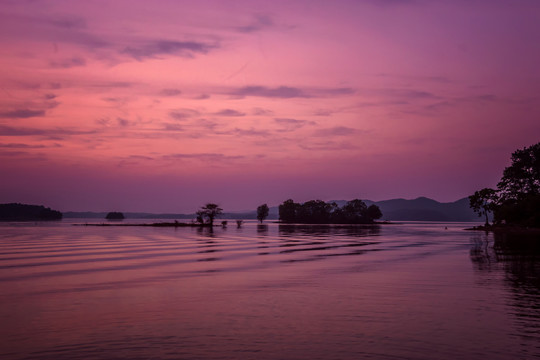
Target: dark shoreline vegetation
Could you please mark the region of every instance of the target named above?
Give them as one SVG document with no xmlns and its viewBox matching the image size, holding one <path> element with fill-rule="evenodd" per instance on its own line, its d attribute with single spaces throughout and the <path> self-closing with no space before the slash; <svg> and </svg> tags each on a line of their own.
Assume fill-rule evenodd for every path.
<svg viewBox="0 0 540 360">
<path fill-rule="evenodd" d="M 10 203 L 6 204 L 0 204 L 0 220 L 7 221 L 24 221 L 61 220 L 63 216 L 60 211 L 50 209 L 40 205 L 29 205 L 17 203 Z"/>
<path fill-rule="evenodd" d="M 327 203 L 321 200 L 311 200 L 302 204 L 295 203 L 291 198 L 279 206 L 279 219 L 281 223 L 314 224 L 373 224 L 375 220 L 382 218 L 382 213 L 377 205 L 372 204 L 368 207 L 364 202 L 358 199 L 348 201 L 344 206 L 340 207 L 334 202 Z"/>
<path fill-rule="evenodd" d="M 540 233 L 540 143 L 533 145 L 514 152 L 511 157 L 512 164 L 505 168 L 501 179 L 496 189 L 486 188 L 477 191 L 469 197 L 470 207 L 481 217 L 485 217 L 485 225 L 468 229 L 504 233 Z M 493 224 L 489 223 L 491 214 L 493 218 Z"/>
</svg>

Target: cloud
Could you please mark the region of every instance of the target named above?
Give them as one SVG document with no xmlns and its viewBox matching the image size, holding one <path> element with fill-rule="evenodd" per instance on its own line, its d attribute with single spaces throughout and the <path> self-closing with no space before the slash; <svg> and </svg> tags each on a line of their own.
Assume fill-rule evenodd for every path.
<svg viewBox="0 0 540 360">
<path fill-rule="evenodd" d="M 160 55 L 177 55 L 183 57 L 192 58 L 196 54 L 206 54 L 211 50 L 218 47 L 217 45 L 194 41 L 157 40 L 138 46 L 129 46 L 123 49 L 121 53 L 128 55 L 139 61 L 141 61 L 146 58 L 154 58 Z"/>
<path fill-rule="evenodd" d="M 215 131 L 215 134 L 220 135 L 246 136 L 265 137 L 270 136 L 270 132 L 267 130 L 258 130 L 253 128 L 247 129 L 235 128 L 231 130 L 221 131 Z"/>
<path fill-rule="evenodd" d="M 277 131 L 280 131 L 278 132 L 293 131 L 303 127 L 307 125 L 316 125 L 316 121 L 302 120 L 287 118 L 275 118 L 274 121 L 278 124 L 283 126 L 283 128 Z"/>
<path fill-rule="evenodd" d="M 0 148 L 19 149 L 30 149 L 45 148 L 49 146 L 41 145 L 43 144 L 37 145 L 32 145 L 20 143 L 0 143 Z"/>
<path fill-rule="evenodd" d="M 253 21 L 249 25 L 241 26 L 235 28 L 238 32 L 243 33 L 252 33 L 260 31 L 266 28 L 273 27 L 274 23 L 271 17 L 267 14 L 256 14 Z"/>
<path fill-rule="evenodd" d="M 161 90 L 160 95 L 165 96 L 176 96 L 181 94 L 182 93 L 180 90 L 171 88 L 169 89 L 165 89 Z"/>
<path fill-rule="evenodd" d="M 69 17 L 63 16 L 65 17 L 57 17 L 57 18 L 42 20 L 55 27 L 71 30 L 76 29 L 82 29 L 86 28 L 86 22 L 84 18 L 78 17 Z"/>
<path fill-rule="evenodd" d="M 122 127 L 126 127 L 132 125 L 132 124 L 129 120 L 122 118 L 118 117 L 117 120 L 118 125 Z"/>
<path fill-rule="evenodd" d="M 242 159 L 246 157 L 242 155 L 236 155 L 232 156 L 219 153 L 193 153 L 189 154 L 183 153 L 176 153 L 164 155 L 161 157 L 165 160 L 188 160 L 192 159 L 201 161 L 212 162 L 217 162 L 227 160 L 233 160 Z"/>
<path fill-rule="evenodd" d="M 274 114 L 274 112 L 272 110 L 260 108 L 257 107 L 252 110 L 252 114 L 256 116 L 273 116 Z"/>
<path fill-rule="evenodd" d="M 231 109 L 224 109 L 214 113 L 214 115 L 222 116 L 235 117 L 239 117 L 244 116 L 247 114 Z"/>
<path fill-rule="evenodd" d="M 305 150 L 331 151 L 347 150 L 355 148 L 354 146 L 347 142 L 342 142 L 328 141 L 326 142 L 320 142 L 308 145 L 303 144 L 299 144 L 299 147 Z"/>
<path fill-rule="evenodd" d="M 77 130 L 62 128 L 41 129 L 37 128 L 19 127 L 15 127 L 0 125 L 0 134 L 3 136 L 47 136 L 52 139 L 60 139 L 59 136 L 86 135 L 91 134 L 95 134 L 99 131 L 95 130 Z"/>
<path fill-rule="evenodd" d="M 322 97 L 329 96 L 350 95 L 356 93 L 355 89 L 344 87 L 346 88 L 329 88 L 317 89 L 313 90 L 313 96 Z"/>
<path fill-rule="evenodd" d="M 278 98 L 306 98 L 311 97 L 301 89 L 292 87 L 284 86 L 273 88 L 262 86 L 246 86 L 234 90 L 229 93 L 230 95 L 241 96 L 253 96 L 257 97 Z"/>
<path fill-rule="evenodd" d="M 198 96 L 193 99 L 200 100 L 209 99 L 210 97 L 210 95 L 208 94 L 202 94 Z"/>
<path fill-rule="evenodd" d="M 183 126 L 179 125 L 180 124 L 168 123 L 164 123 L 163 126 L 163 130 L 170 131 L 184 131 L 184 130 Z"/>
<path fill-rule="evenodd" d="M 65 68 L 63 69 L 75 67 L 84 66 L 86 65 L 86 61 L 84 58 L 76 57 L 72 57 L 74 58 L 69 58 L 56 61 L 52 61 L 49 63 L 50 67 L 55 68 Z"/>
<path fill-rule="evenodd" d="M 238 88 L 228 92 L 229 95 L 245 97 L 248 96 L 274 98 L 280 98 L 284 99 L 291 98 L 303 98 L 324 97 L 328 97 L 354 94 L 356 91 L 351 88 L 326 88 L 304 89 L 286 86 L 281 86 L 273 88 L 264 86 L 247 86 Z"/>
<path fill-rule="evenodd" d="M 256 136 L 265 137 L 270 135 L 269 131 L 265 130 L 257 130 L 252 128 L 250 129 L 244 129 L 236 128 L 231 132 L 234 134 L 241 136 Z"/>
<path fill-rule="evenodd" d="M 174 119 L 180 121 L 189 119 L 200 115 L 200 113 L 196 110 L 184 108 L 185 109 L 179 109 L 169 112 L 169 116 Z"/>
<path fill-rule="evenodd" d="M 380 88 L 378 89 L 363 89 L 358 92 L 362 95 L 369 96 L 374 96 L 378 97 L 382 96 L 390 98 L 404 100 L 402 99 L 408 100 L 431 99 L 441 99 L 438 96 L 430 92 L 422 90 L 411 89 L 393 88 Z"/>
<path fill-rule="evenodd" d="M 130 88 L 135 84 L 131 82 L 119 81 L 106 81 L 104 82 L 95 82 L 86 84 L 84 85 L 88 87 L 105 88 Z"/>
<path fill-rule="evenodd" d="M 27 118 L 43 116 L 45 115 L 45 111 L 43 110 L 18 109 L 17 109 L 16 110 L 5 112 L 0 112 L 0 118 L 16 118 L 20 119 L 23 118 Z"/>
<path fill-rule="evenodd" d="M 352 128 L 341 126 L 336 126 L 336 127 L 317 129 L 312 136 L 321 137 L 342 136 L 346 136 L 354 134 L 358 132 L 359 130 Z"/>
</svg>

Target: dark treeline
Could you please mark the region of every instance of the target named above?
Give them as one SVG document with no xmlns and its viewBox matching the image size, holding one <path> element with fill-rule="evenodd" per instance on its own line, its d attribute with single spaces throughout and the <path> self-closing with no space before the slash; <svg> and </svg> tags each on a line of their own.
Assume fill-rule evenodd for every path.
<svg viewBox="0 0 540 360">
<path fill-rule="evenodd" d="M 531 146 L 514 152 L 511 157 L 512 164 L 504 169 L 502 177 L 496 189 L 486 188 L 477 191 L 469 197 L 471 208 L 480 216 L 484 216 L 486 227 L 490 226 L 488 214 L 492 212 L 495 225 L 514 225 L 524 227 L 533 227 L 540 228 L 540 143 Z"/>
<path fill-rule="evenodd" d="M 62 219 L 62 213 L 58 211 L 38 205 L 29 205 L 17 203 L 11 203 L 7 204 L 0 204 L 0 220 L 57 220 Z"/>
<path fill-rule="evenodd" d="M 378 206 L 374 205 L 368 206 L 362 201 L 358 199 L 347 202 L 343 207 L 339 207 L 335 202 L 328 203 L 321 200 L 312 200 L 302 204 L 295 203 L 291 198 L 279 206 L 279 218 L 281 222 L 286 223 L 321 224 L 371 224 L 377 219 L 381 218 L 382 214 Z"/>
</svg>

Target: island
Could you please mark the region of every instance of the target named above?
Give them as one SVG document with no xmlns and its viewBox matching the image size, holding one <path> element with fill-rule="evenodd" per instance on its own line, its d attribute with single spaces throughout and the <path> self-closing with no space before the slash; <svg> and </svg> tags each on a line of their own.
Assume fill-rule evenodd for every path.
<svg viewBox="0 0 540 360">
<path fill-rule="evenodd" d="M 0 220 L 5 221 L 24 221 L 47 220 L 58 220 L 62 219 L 62 212 L 39 205 L 30 205 L 18 203 L 8 203 L 6 204 L 0 204 Z"/>
<path fill-rule="evenodd" d="M 121 212 L 109 212 L 106 216 L 105 218 L 108 220 L 122 220 L 125 218 L 123 213 Z"/>
</svg>

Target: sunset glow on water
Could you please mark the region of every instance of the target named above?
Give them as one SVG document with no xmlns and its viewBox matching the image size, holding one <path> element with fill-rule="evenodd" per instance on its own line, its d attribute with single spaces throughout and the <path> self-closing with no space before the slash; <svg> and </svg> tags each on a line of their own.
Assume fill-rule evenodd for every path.
<svg viewBox="0 0 540 360">
<path fill-rule="evenodd" d="M 0 318 L 2 322 L 0 356 L 7 359 L 151 359 L 231 359 L 235 358 L 340 359 L 370 358 L 375 359 L 454 359 L 458 358 L 531 359 L 540 355 L 539 311 L 538 267 L 530 258 L 495 249 L 493 236 L 462 230 L 466 224 L 420 223 L 366 227 L 256 225 L 250 222 L 242 227 L 216 228 L 214 232 L 191 228 L 90 227 L 65 225 L 3 225 L 0 241 Z"/>
</svg>

